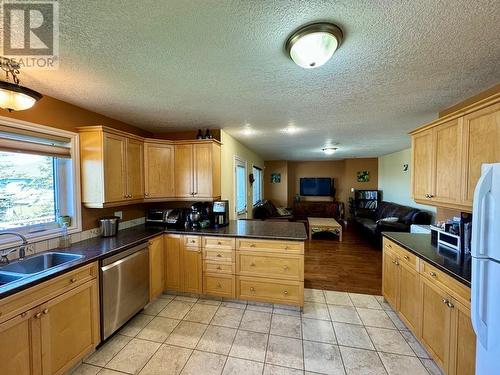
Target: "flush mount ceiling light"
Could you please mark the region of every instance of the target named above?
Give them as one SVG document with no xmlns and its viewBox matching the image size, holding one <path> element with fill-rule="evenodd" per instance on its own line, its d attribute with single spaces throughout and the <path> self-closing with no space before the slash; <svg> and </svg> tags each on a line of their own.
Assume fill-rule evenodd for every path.
<svg viewBox="0 0 500 375">
<path fill-rule="evenodd" d="M 298 65 L 303 68 L 308 69 L 316 68 L 321 66 L 327 62 L 342 42 L 343 34 L 341 29 L 336 25 L 329 23 L 314 23 L 302 27 L 293 33 L 288 39 L 285 45 L 287 52 L 292 60 Z"/>
<path fill-rule="evenodd" d="M 335 153 L 337 149 L 338 148 L 332 147 L 326 147 L 321 150 L 327 155 L 331 155 Z"/>
<path fill-rule="evenodd" d="M 0 81 L 0 108 L 6 109 L 8 112 L 25 110 L 31 108 L 36 102 L 42 98 L 41 94 L 33 90 L 19 85 L 19 80 L 18 76 L 20 67 L 19 63 L 15 62 L 14 60 L 3 57 L 0 57 L 0 68 L 6 72 L 6 81 Z M 12 82 L 8 82 L 10 76 Z"/>
</svg>

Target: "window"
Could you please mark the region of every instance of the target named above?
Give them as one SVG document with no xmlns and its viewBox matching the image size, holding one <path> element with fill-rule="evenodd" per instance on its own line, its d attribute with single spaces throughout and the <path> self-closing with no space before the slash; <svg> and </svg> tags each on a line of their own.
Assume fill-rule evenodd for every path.
<svg viewBox="0 0 500 375">
<path fill-rule="evenodd" d="M 75 153 L 77 142 L 77 134 L 19 121 L 7 120 L 0 117 L 0 231 L 14 231 L 24 234 L 32 241 L 36 241 L 53 237 L 61 234 L 57 219 L 61 216 L 69 216 L 71 221 L 68 229 L 70 233 L 81 231 L 78 157 Z M 4 245 L 13 239 L 3 235 L 0 245 Z"/>
<path fill-rule="evenodd" d="M 255 205 L 260 201 L 263 199 L 262 187 L 263 183 L 262 169 L 258 167 L 254 166 L 253 167 L 253 172 L 254 180 L 252 188 L 253 188 L 253 205 Z"/>
<path fill-rule="evenodd" d="M 235 171 L 235 208 L 237 215 L 245 215 L 247 211 L 246 188 L 247 190 L 246 175 L 246 162 L 236 157 L 234 158 Z"/>
</svg>

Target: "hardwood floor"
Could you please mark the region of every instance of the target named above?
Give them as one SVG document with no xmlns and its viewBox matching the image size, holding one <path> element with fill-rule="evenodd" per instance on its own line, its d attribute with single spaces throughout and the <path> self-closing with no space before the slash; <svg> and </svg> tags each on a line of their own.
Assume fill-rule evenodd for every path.
<svg viewBox="0 0 500 375">
<path fill-rule="evenodd" d="M 313 241 L 306 241 L 305 248 L 305 288 L 311 288 L 380 295 L 382 278 L 382 252 L 348 226 L 343 229 L 343 241 L 339 242 L 333 235 L 323 234 L 315 235 Z"/>
</svg>

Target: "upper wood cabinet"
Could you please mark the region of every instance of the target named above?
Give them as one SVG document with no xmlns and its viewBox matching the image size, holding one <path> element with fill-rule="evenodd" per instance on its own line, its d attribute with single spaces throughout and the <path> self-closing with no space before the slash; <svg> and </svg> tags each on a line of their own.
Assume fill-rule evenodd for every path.
<svg viewBox="0 0 500 375">
<path fill-rule="evenodd" d="M 80 133 L 82 192 L 82 201 L 87 207 L 96 208 L 110 207 L 130 203 L 142 202 L 144 195 L 144 181 L 143 142 L 141 138 L 100 126 L 78 128 Z"/>
<path fill-rule="evenodd" d="M 149 200 L 172 198 L 175 196 L 174 183 L 175 179 L 174 168 L 174 146 L 171 142 L 149 139 L 144 142 L 145 188 L 145 198 Z"/>
<path fill-rule="evenodd" d="M 190 198 L 194 199 L 207 198 L 220 198 L 221 184 L 220 178 L 221 174 L 221 165 L 220 144 L 215 141 L 198 141 L 194 142 L 179 143 L 175 145 L 175 196 L 178 198 Z"/>
<path fill-rule="evenodd" d="M 500 93 L 475 105 L 467 107 L 459 112 L 445 117 L 412 132 L 412 195 L 414 200 L 419 203 L 445 207 L 471 212 L 474 190 L 481 173 L 481 164 L 486 163 L 500 162 Z"/>
</svg>

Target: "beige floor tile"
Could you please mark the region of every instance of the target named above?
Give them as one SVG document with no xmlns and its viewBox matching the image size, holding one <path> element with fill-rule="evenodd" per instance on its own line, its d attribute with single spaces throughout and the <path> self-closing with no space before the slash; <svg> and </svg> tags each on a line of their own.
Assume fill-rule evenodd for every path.
<svg viewBox="0 0 500 375">
<path fill-rule="evenodd" d="M 263 312 L 253 311 L 247 309 L 244 314 L 239 327 L 241 329 L 257 332 L 265 333 L 269 333 L 271 320 L 271 314 Z"/>
<path fill-rule="evenodd" d="M 292 338 L 270 335 L 268 345 L 266 356 L 266 363 L 274 364 L 275 365 L 300 369 L 304 368 L 302 340 Z"/>
<path fill-rule="evenodd" d="M 189 358 L 193 350 L 164 344 L 160 348 L 153 356 L 140 372 L 140 375 L 178 375 L 181 371 Z"/>
<path fill-rule="evenodd" d="M 304 305 L 302 315 L 303 318 L 319 319 L 324 320 L 330 320 L 330 316 L 327 305 L 325 304 L 309 302 L 304 302 Z"/>
<path fill-rule="evenodd" d="M 302 337 L 301 322 L 301 318 L 297 317 L 289 316 L 274 314 L 271 321 L 271 329 L 270 333 L 273 335 L 288 336 L 286 337 L 300 338 Z"/>
<path fill-rule="evenodd" d="M 299 310 L 295 310 L 278 307 L 274 307 L 273 309 L 273 313 L 276 314 L 283 315 L 300 317 L 301 315 L 301 311 Z"/>
<path fill-rule="evenodd" d="M 208 326 L 204 324 L 192 322 L 185 321 L 181 321 L 167 339 L 165 343 L 194 349 Z"/>
<path fill-rule="evenodd" d="M 339 346 L 340 345 L 359 348 L 366 349 L 374 350 L 375 349 L 366 330 L 363 326 L 349 324 L 336 322 L 333 322 L 334 329 Z"/>
<path fill-rule="evenodd" d="M 235 337 L 237 330 L 233 328 L 223 327 L 210 325 L 207 329 L 195 349 L 219 354 L 228 355 Z"/>
<path fill-rule="evenodd" d="M 213 318 L 211 322 L 212 325 L 224 326 L 234 328 L 238 328 L 239 326 L 245 310 L 221 306 L 217 311 Z"/>
<path fill-rule="evenodd" d="M 171 300 L 175 298 L 175 295 L 163 293 L 159 295 L 159 298 Z"/>
<path fill-rule="evenodd" d="M 142 339 L 163 343 L 179 323 L 180 321 L 178 320 L 157 316 L 145 327 L 142 329 L 136 337 Z"/>
<path fill-rule="evenodd" d="M 301 370 L 285 367 L 267 364 L 264 365 L 264 370 L 263 375 L 302 375 L 305 373 Z"/>
<path fill-rule="evenodd" d="M 109 369 L 104 368 L 97 374 L 100 375 L 123 375 L 123 372 L 116 371 Z"/>
<path fill-rule="evenodd" d="M 189 311 L 183 319 L 186 320 L 200 323 L 209 324 L 219 307 L 218 306 L 203 304 L 196 303 Z"/>
<path fill-rule="evenodd" d="M 107 368 L 132 374 L 137 374 L 159 348 L 161 344 L 158 343 L 134 338 L 105 366 Z"/>
<path fill-rule="evenodd" d="M 254 332 L 238 330 L 236 336 L 229 354 L 231 356 L 246 359 L 263 362 L 265 359 L 267 345 L 268 339 L 268 335 L 266 334 Z"/>
<path fill-rule="evenodd" d="M 201 298 L 196 302 L 199 304 L 203 304 L 216 306 L 220 306 L 222 303 L 221 299 L 216 299 L 216 297 L 212 298 L 208 297 L 203 297 L 205 298 Z"/>
<path fill-rule="evenodd" d="M 221 374 L 226 360 L 226 356 L 198 351 L 195 350 L 192 354 L 181 373 L 181 374 L 186 375 L 219 375 Z"/>
<path fill-rule="evenodd" d="M 353 304 L 347 292 L 329 291 L 324 291 L 327 305 L 328 304 L 347 306 L 353 306 Z"/>
<path fill-rule="evenodd" d="M 373 351 L 348 347 L 341 346 L 340 349 L 343 362 L 347 375 L 386 375 L 387 373 L 381 361 L 377 352 Z"/>
<path fill-rule="evenodd" d="M 246 310 L 247 305 L 246 301 L 223 301 L 221 305 L 221 306 L 226 307 L 240 309 Z"/>
<path fill-rule="evenodd" d="M 357 312 L 355 307 L 351 306 L 346 306 L 328 305 L 328 307 L 332 321 L 340 322 L 344 323 L 357 324 L 361 325 L 363 324 Z"/>
<path fill-rule="evenodd" d="M 239 358 L 229 357 L 227 360 L 222 375 L 241 375 L 243 374 L 248 375 L 261 375 L 263 370 L 263 363 L 251 361 Z"/>
<path fill-rule="evenodd" d="M 382 308 L 376 298 L 372 295 L 353 293 L 349 293 L 351 300 L 356 307 L 368 308 L 377 309 L 382 309 Z"/>
<path fill-rule="evenodd" d="M 426 359 L 430 358 L 429 354 L 427 352 L 424 347 L 420 344 L 413 334 L 409 331 L 400 331 L 401 335 L 405 338 L 406 341 L 413 350 L 418 357 Z"/>
<path fill-rule="evenodd" d="M 127 336 L 134 337 L 155 317 L 143 314 L 138 314 L 127 323 L 119 332 L 119 334 Z"/>
<path fill-rule="evenodd" d="M 250 303 L 250 301 L 247 305 L 247 310 L 254 311 L 269 313 L 272 313 L 273 311 L 273 305 L 271 304 L 261 304 L 254 302 Z"/>
<path fill-rule="evenodd" d="M 427 371 L 418 358 L 387 353 L 379 353 L 381 359 L 389 375 L 399 375 L 403 374 L 420 375 L 428 375 Z"/>
<path fill-rule="evenodd" d="M 359 315 L 362 321 L 365 326 L 371 326 L 375 327 L 392 329 L 396 329 L 396 328 L 392 321 L 386 313 L 385 311 L 365 308 L 357 308 L 358 315 Z"/>
<path fill-rule="evenodd" d="M 313 319 L 302 319 L 303 340 L 305 340 L 335 344 L 337 343 L 334 332 L 332 322 L 328 321 Z"/>
<path fill-rule="evenodd" d="M 122 334 L 116 334 L 111 338 L 102 346 L 96 351 L 84 360 L 84 362 L 98 366 L 104 366 L 132 339 L 131 337 L 120 335 Z"/>
<path fill-rule="evenodd" d="M 74 375 L 96 375 L 101 369 L 101 367 L 90 365 L 91 364 L 82 363 L 69 374 Z"/>
<path fill-rule="evenodd" d="M 326 303 L 325 298 L 325 296 L 322 290 L 305 288 L 304 291 L 304 301 L 315 302 L 322 303 Z"/>
<path fill-rule="evenodd" d="M 144 309 L 143 313 L 147 315 L 156 315 L 162 310 L 169 304 L 171 300 L 169 299 L 159 298 L 146 305 L 148 306 Z"/>
<path fill-rule="evenodd" d="M 399 331 L 387 329 L 371 327 L 365 327 L 368 333 L 375 346 L 376 350 L 384 352 L 404 355 L 413 356 L 415 355 L 413 351 L 407 343 L 404 338 Z"/>
<path fill-rule="evenodd" d="M 305 370 L 324 374 L 335 375 L 340 375 L 345 374 L 339 349 L 338 347 L 333 345 L 322 343 L 308 341 L 304 341 L 303 345 L 304 347 L 304 362 Z"/>
<path fill-rule="evenodd" d="M 173 299 L 163 310 L 159 312 L 159 316 L 180 320 L 183 319 L 188 312 L 194 304 L 186 301 Z"/>
<path fill-rule="evenodd" d="M 197 302 L 199 298 L 198 297 L 184 296 L 177 296 L 176 295 L 175 300 L 180 301 L 186 302 L 193 303 Z"/>
<path fill-rule="evenodd" d="M 387 311 L 386 309 L 386 313 L 389 317 L 398 330 L 408 330 L 408 328 L 404 323 L 399 317 L 396 312 L 392 311 Z"/>
<path fill-rule="evenodd" d="M 444 372 L 442 372 L 438 365 L 431 359 L 421 359 L 421 363 L 422 362 L 424 366 L 431 375 L 445 375 Z"/>
</svg>

